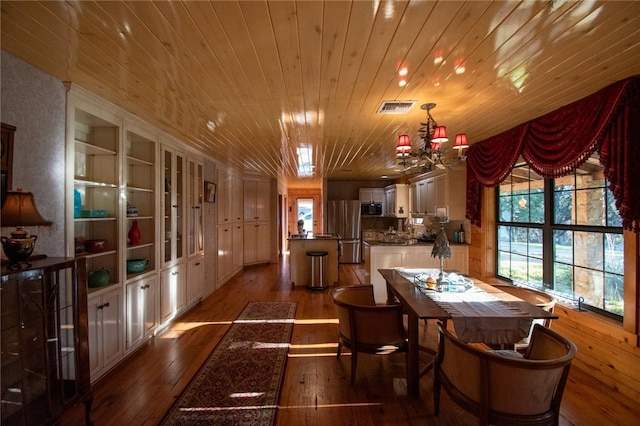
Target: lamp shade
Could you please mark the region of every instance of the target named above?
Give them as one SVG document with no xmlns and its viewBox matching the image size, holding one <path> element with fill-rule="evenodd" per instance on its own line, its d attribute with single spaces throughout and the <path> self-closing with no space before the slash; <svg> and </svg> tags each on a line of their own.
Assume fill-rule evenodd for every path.
<svg viewBox="0 0 640 426">
<path fill-rule="evenodd" d="M 17 226 L 15 227 L 30 226 L 48 226 L 52 224 L 50 221 L 46 221 L 39 213 L 35 205 L 33 194 L 29 192 L 13 191 L 6 193 L 6 198 L 1 211 L 1 219 L 2 227 Z"/>
<path fill-rule="evenodd" d="M 433 137 L 431 139 L 432 142 L 437 143 L 443 143 L 448 141 L 448 138 L 446 132 L 446 127 L 444 126 L 437 126 L 435 128 Z"/>
<path fill-rule="evenodd" d="M 466 134 L 457 134 L 455 138 L 454 146 L 453 147 L 459 150 L 464 149 L 469 147 Z"/>
<path fill-rule="evenodd" d="M 396 156 L 399 157 L 404 157 L 409 155 L 411 151 L 411 146 L 410 141 L 408 135 L 404 134 L 399 136 L 396 148 Z"/>
</svg>

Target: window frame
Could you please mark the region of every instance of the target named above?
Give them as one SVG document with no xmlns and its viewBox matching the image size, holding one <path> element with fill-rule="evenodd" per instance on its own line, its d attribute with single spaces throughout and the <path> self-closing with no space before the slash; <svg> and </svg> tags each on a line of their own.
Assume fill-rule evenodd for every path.
<svg viewBox="0 0 640 426">
<path fill-rule="evenodd" d="M 554 296 L 577 304 L 581 298 L 576 294 L 573 298 L 566 294 L 554 290 L 555 283 L 554 278 L 554 231 L 563 231 L 582 232 L 602 234 L 619 234 L 624 236 L 624 231 L 622 227 L 606 226 L 606 218 L 604 226 L 594 225 L 566 224 L 555 224 L 555 178 L 544 178 L 543 191 L 544 204 L 543 223 L 527 222 L 514 222 L 511 215 L 511 221 L 503 221 L 500 208 L 501 197 L 500 185 L 495 186 L 495 217 L 496 221 L 495 244 L 495 273 L 496 277 L 513 283 L 514 279 L 500 275 L 500 227 L 515 227 L 527 229 L 539 229 L 542 234 L 542 287 L 535 286 L 523 281 L 523 284 L 542 291 L 548 292 Z M 621 322 L 623 321 L 625 315 L 620 315 L 586 303 L 580 300 L 580 307 L 597 313 Z M 528 167 L 522 163 L 517 163 L 513 168 Z M 576 267 L 575 258 L 572 258 L 572 268 Z M 575 284 L 572 279 L 573 290 Z M 602 273 L 606 271 L 603 266 Z M 513 250 L 508 253 L 514 254 Z M 528 192 L 531 193 L 531 187 Z M 574 185 L 574 193 L 576 189 Z"/>
</svg>

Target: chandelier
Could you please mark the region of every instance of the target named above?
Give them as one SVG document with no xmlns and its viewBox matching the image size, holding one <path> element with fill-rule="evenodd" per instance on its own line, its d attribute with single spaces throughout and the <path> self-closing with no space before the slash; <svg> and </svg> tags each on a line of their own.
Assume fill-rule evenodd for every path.
<svg viewBox="0 0 640 426">
<path fill-rule="evenodd" d="M 421 147 L 413 150 L 408 135 L 404 134 L 399 136 L 396 148 L 396 155 L 399 165 L 402 166 L 404 171 L 421 172 L 427 172 L 437 168 L 443 169 L 450 165 L 443 162 L 444 151 L 441 145 L 449 141 L 446 132 L 446 127 L 438 125 L 429 112 L 437 105 L 434 103 L 421 104 L 421 109 L 426 111 L 427 115 L 427 121 L 420 124 L 422 126 L 418 131 L 423 142 Z M 467 137 L 465 133 L 456 135 L 453 148 L 457 150 L 457 154 L 453 157 L 458 161 L 465 161 L 466 157 L 463 152 L 468 146 Z"/>
</svg>

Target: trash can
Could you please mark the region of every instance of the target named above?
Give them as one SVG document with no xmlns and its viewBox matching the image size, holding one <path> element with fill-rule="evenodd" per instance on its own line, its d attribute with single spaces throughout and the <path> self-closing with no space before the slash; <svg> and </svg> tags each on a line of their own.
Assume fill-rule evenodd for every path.
<svg viewBox="0 0 640 426">
<path fill-rule="evenodd" d="M 307 257 L 307 285 L 309 289 L 316 290 L 322 290 L 326 288 L 327 264 L 328 252 L 324 251 L 311 251 L 306 253 Z"/>
</svg>

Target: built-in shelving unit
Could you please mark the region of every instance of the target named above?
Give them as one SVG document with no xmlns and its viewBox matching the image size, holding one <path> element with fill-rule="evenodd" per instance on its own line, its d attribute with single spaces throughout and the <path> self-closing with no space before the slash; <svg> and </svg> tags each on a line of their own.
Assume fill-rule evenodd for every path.
<svg viewBox="0 0 640 426">
<path fill-rule="evenodd" d="M 76 107 L 75 111 L 74 148 L 74 227 L 75 255 L 87 257 L 87 269 L 89 274 L 105 269 L 109 271 L 109 285 L 119 285 L 120 268 L 120 235 L 119 228 L 120 208 L 118 187 L 119 183 L 119 162 L 120 128 L 117 119 L 99 117 Z M 84 249 L 84 240 L 105 239 L 106 243 L 104 250 L 90 253 Z"/>
<path fill-rule="evenodd" d="M 111 104 L 72 84 L 68 86 L 67 139 L 68 222 L 66 229 L 67 254 L 86 261 L 87 277 L 84 282 L 86 293 L 90 379 L 95 382 L 172 320 L 202 298 L 205 269 L 203 199 L 204 166 L 202 158 L 190 150 L 182 151 L 182 144 L 168 135 Z M 84 240 L 104 239 L 107 246 L 89 253 L 84 248 Z M 128 261 L 139 261 L 143 265 L 138 271 L 128 267 Z"/>
</svg>

